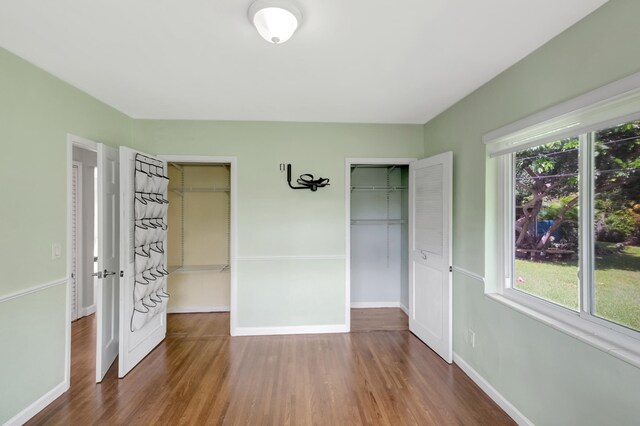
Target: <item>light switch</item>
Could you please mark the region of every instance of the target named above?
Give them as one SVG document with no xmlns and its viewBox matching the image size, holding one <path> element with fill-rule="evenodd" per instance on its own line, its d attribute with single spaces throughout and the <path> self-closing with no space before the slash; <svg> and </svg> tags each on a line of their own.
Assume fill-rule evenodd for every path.
<svg viewBox="0 0 640 426">
<path fill-rule="evenodd" d="M 61 244 L 59 243 L 53 243 L 51 247 L 51 255 L 52 261 L 61 257 Z"/>
</svg>

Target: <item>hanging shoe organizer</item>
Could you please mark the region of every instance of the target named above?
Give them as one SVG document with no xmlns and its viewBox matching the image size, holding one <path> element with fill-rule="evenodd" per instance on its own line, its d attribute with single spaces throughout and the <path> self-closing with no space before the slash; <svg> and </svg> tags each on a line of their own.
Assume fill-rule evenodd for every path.
<svg viewBox="0 0 640 426">
<path fill-rule="evenodd" d="M 135 170 L 134 183 L 135 187 L 134 214 L 135 223 L 134 230 L 134 240 L 135 248 L 134 253 L 135 279 L 133 295 L 134 307 L 131 319 L 131 332 L 139 330 L 155 316 L 165 310 L 169 296 L 167 292 L 167 278 L 168 272 L 165 266 L 165 249 L 167 238 L 167 222 L 168 200 L 167 196 L 168 180 L 163 162 L 154 159 L 137 153 L 135 160 Z"/>
</svg>

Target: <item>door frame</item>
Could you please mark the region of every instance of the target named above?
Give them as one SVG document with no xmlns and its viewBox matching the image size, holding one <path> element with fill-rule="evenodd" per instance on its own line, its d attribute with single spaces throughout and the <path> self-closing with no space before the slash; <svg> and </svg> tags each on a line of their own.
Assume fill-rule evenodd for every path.
<svg viewBox="0 0 640 426">
<path fill-rule="evenodd" d="M 73 153 L 73 148 L 77 147 L 97 153 L 97 142 L 72 134 L 67 134 L 67 142 L 66 146 L 67 150 L 66 172 L 67 186 L 67 227 L 66 250 L 67 261 L 66 264 L 66 311 L 65 318 L 66 322 L 65 339 L 65 370 L 64 375 L 65 391 L 70 388 L 71 362 L 71 292 L 72 252 L 71 248 L 72 242 L 72 179 Z"/>
<path fill-rule="evenodd" d="M 207 163 L 228 164 L 230 169 L 230 236 L 229 259 L 230 263 L 229 267 L 230 271 L 230 336 L 237 336 L 237 297 L 238 293 L 237 284 L 237 202 L 238 198 L 237 193 L 237 157 L 233 156 L 209 156 L 187 155 L 161 154 L 154 154 L 159 158 L 167 162 L 188 163 Z"/>
<path fill-rule="evenodd" d="M 405 157 L 401 158 L 393 157 L 380 158 L 364 157 L 347 157 L 345 160 L 345 237 L 346 240 L 345 250 L 345 312 L 346 332 L 350 332 L 351 322 L 351 240 L 351 210 L 350 206 L 351 200 L 351 166 L 359 164 L 366 165 L 382 165 L 387 164 L 405 166 L 418 159 Z"/>
<path fill-rule="evenodd" d="M 71 211 L 76 215 L 76 227 L 75 225 L 76 239 L 75 243 L 76 249 L 76 253 L 83 253 L 83 227 L 84 223 L 83 200 L 83 162 L 72 161 L 72 176 L 73 174 L 73 167 L 77 166 L 76 197 L 76 207 L 75 212 Z M 83 300 L 83 286 L 78 286 L 78 277 L 82 277 L 84 273 L 82 262 L 78 262 L 76 258 L 76 275 L 75 282 L 76 286 L 75 290 L 76 316 L 76 320 L 80 318 L 80 308 L 78 302 Z M 72 278 L 70 272 L 70 285 L 73 285 L 74 279 Z M 69 261 L 71 265 L 73 264 L 71 257 L 70 257 Z M 73 237 L 71 240 L 73 245 Z"/>
</svg>

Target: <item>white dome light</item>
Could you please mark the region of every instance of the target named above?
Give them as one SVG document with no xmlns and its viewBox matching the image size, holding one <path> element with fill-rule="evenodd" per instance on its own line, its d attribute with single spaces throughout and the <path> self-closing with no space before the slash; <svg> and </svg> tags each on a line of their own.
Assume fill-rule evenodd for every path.
<svg viewBox="0 0 640 426">
<path fill-rule="evenodd" d="M 267 41 L 274 44 L 280 44 L 286 42 L 293 34 L 300 24 L 302 15 L 297 8 L 287 1 L 267 0 L 258 0 L 249 7 L 249 18 L 256 28 L 259 34 Z"/>
</svg>

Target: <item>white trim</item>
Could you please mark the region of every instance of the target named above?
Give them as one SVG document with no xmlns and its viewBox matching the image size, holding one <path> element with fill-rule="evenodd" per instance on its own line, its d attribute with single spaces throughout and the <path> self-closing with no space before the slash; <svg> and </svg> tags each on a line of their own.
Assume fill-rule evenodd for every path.
<svg viewBox="0 0 640 426">
<path fill-rule="evenodd" d="M 336 324 L 334 325 L 320 325 L 298 326 L 287 326 L 265 327 L 237 327 L 235 336 L 249 336 L 272 335 L 286 335 L 309 334 L 343 333 L 349 333 L 349 324 Z"/>
<path fill-rule="evenodd" d="M 466 276 L 479 281 L 483 283 L 483 285 L 485 280 L 482 275 L 478 274 L 458 266 L 453 266 L 453 271 L 456 272 L 460 273 Z"/>
<path fill-rule="evenodd" d="M 409 313 L 409 308 L 403 304 L 401 302 L 400 307 L 401 309 L 408 317 Z"/>
<path fill-rule="evenodd" d="M 71 318 L 75 320 L 81 318 L 80 312 L 83 300 L 84 280 L 84 251 L 84 235 L 83 231 L 84 225 L 84 201 L 83 197 L 84 183 L 84 163 L 80 161 L 72 161 L 72 179 L 73 177 L 73 167 L 77 167 L 76 186 L 76 208 L 74 212 L 76 216 L 76 225 L 75 229 L 76 239 L 75 243 L 76 253 L 76 271 L 75 269 L 76 277 L 70 280 L 70 285 L 75 285 L 75 292 L 76 318 Z M 73 261 L 70 257 L 69 262 Z M 80 259 L 77 258 L 80 253 Z M 78 285 L 79 279 L 81 285 Z"/>
<path fill-rule="evenodd" d="M 95 302 L 93 305 L 86 307 L 83 308 L 78 311 L 78 319 L 87 316 L 94 314 L 96 311 L 96 307 Z"/>
<path fill-rule="evenodd" d="M 175 313 L 201 313 L 224 312 L 230 312 L 230 306 L 195 306 L 193 307 L 170 307 L 166 310 L 168 314 Z"/>
<path fill-rule="evenodd" d="M 237 258 L 240 261 L 269 261 L 292 260 L 343 260 L 347 257 L 343 255 L 331 255 L 329 256 L 241 256 Z"/>
<path fill-rule="evenodd" d="M 345 186 L 344 190 L 345 198 L 344 206 L 345 210 L 345 224 L 346 228 L 345 233 L 345 324 L 349 332 L 350 331 L 351 325 L 351 254 L 351 211 L 350 207 L 351 191 L 351 160 L 348 158 L 345 159 L 345 178 L 344 176 Z"/>
<path fill-rule="evenodd" d="M 205 156 L 183 155 L 175 155 L 166 154 L 157 156 L 168 162 L 199 163 L 229 164 L 230 168 L 230 243 L 229 249 L 230 253 L 230 336 L 235 336 L 237 327 L 238 297 L 237 269 L 238 255 L 238 233 L 237 222 L 238 184 L 237 157 L 231 156 Z"/>
<path fill-rule="evenodd" d="M 237 162 L 237 157 L 233 156 L 209 156 L 191 155 L 157 154 L 156 156 L 168 162 L 187 163 L 215 164 L 229 164 L 231 165 Z"/>
<path fill-rule="evenodd" d="M 483 143 L 490 144 L 499 139 L 513 133 L 577 110 L 588 107 L 616 96 L 638 89 L 640 86 L 640 73 L 636 73 L 627 77 L 596 89 L 592 91 L 519 120 L 487 133 L 482 137 Z"/>
<path fill-rule="evenodd" d="M 64 380 L 35 401 L 6 422 L 4 426 L 18 426 L 24 424 L 69 389 L 69 385 L 66 380 Z"/>
<path fill-rule="evenodd" d="M 364 308 L 401 308 L 402 306 L 400 302 L 387 302 L 381 301 L 383 302 L 351 302 L 351 308 L 363 309 Z"/>
<path fill-rule="evenodd" d="M 534 424 L 501 394 L 483 377 L 466 362 L 461 356 L 454 352 L 453 357 L 454 363 L 459 366 L 462 371 L 474 382 L 497 404 L 519 425 L 529 425 L 533 426 Z"/>
<path fill-rule="evenodd" d="M 49 288 L 68 283 L 70 277 L 64 277 L 42 284 L 38 285 L 22 290 L 11 293 L 0 297 L 0 303 L 3 303 L 35 293 L 45 290 Z"/>
<path fill-rule="evenodd" d="M 345 160 L 346 164 L 350 166 L 354 164 L 363 165 L 408 165 L 412 162 L 417 160 L 417 158 L 411 157 L 386 157 L 382 158 L 374 157 L 346 157 Z"/>
<path fill-rule="evenodd" d="M 97 142 L 72 134 L 67 134 L 67 140 L 69 144 L 73 145 L 90 151 L 97 152 Z"/>
<path fill-rule="evenodd" d="M 351 319 L 351 314 L 350 310 L 352 306 L 351 299 L 351 242 L 350 238 L 351 234 L 351 166 L 355 164 L 372 165 L 381 165 L 385 164 L 394 165 L 408 165 L 418 158 L 396 158 L 390 157 L 386 158 L 364 157 L 347 157 L 345 160 L 345 185 L 344 189 L 345 199 L 345 289 L 345 320 L 347 331 L 350 331 Z"/>
</svg>

